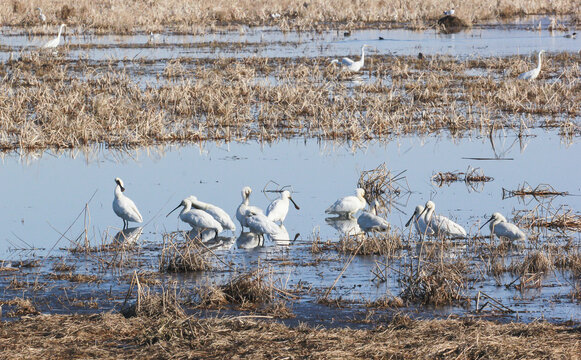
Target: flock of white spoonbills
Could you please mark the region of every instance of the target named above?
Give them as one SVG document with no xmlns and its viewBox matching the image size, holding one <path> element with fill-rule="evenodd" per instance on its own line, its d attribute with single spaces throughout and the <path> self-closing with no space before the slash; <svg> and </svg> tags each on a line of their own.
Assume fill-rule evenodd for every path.
<svg viewBox="0 0 581 360">
<path fill-rule="evenodd" d="M 264 234 L 268 235 L 275 239 L 285 235 L 290 240 L 283 223 L 288 213 L 291 202 L 298 211 L 300 208 L 291 197 L 291 193 L 287 190 L 281 192 L 280 198 L 272 201 L 265 211 L 256 206 L 250 205 L 249 199 L 252 189 L 247 186 L 242 189 L 242 201 L 235 213 L 243 233 L 245 227 L 260 240 L 264 243 Z M 180 207 L 182 207 L 179 217 L 182 221 L 188 224 L 201 235 L 204 232 L 214 234 L 214 239 L 224 230 L 236 231 L 236 226 L 226 211 L 212 204 L 200 201 L 194 196 L 190 196 L 182 200 L 180 204 L 166 215 L 168 216 Z M 364 197 L 365 193 L 364 189 L 358 188 L 354 195 L 341 198 L 326 209 L 325 213 L 336 215 L 340 218 L 347 218 L 354 219 L 354 215 L 361 211 L 357 219 L 357 224 L 361 230 L 367 234 L 371 232 L 387 232 L 390 228 L 390 224 L 383 218 L 377 215 L 378 202 L 374 201 L 373 206 L 369 206 L 369 210 L 365 210 L 368 205 Z M 466 237 L 467 233 L 463 227 L 446 217 L 434 214 L 435 210 L 435 203 L 429 200 L 424 206 L 418 205 L 410 219 L 404 226 L 408 227 L 412 221 L 421 238 L 428 236 L 457 238 Z M 129 222 L 141 223 L 143 219 L 135 203 L 129 198 L 123 194 L 125 188 L 121 179 L 115 178 L 116 185 L 114 193 L 113 210 L 123 221 L 123 230 L 127 229 Z M 490 223 L 491 236 L 513 240 L 525 240 L 527 235 L 515 225 L 507 222 L 506 218 L 499 213 L 494 213 L 491 217 L 481 228 Z"/>
</svg>

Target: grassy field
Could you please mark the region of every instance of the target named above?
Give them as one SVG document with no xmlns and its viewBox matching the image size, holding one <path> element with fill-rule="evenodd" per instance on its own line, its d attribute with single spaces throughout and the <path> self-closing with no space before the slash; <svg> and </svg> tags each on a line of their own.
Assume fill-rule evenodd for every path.
<svg viewBox="0 0 581 360">
<path fill-rule="evenodd" d="M 151 0 L 147 1 L 101 0 L 97 1 L 83 0 L 72 2 L 61 0 L 8 0 L 0 3 L 0 17 L 4 26 L 39 26 L 37 7 L 41 7 L 47 18 L 47 23 L 55 25 L 64 22 L 72 26 L 80 26 L 100 32 L 130 33 L 137 31 L 158 31 L 165 28 L 180 32 L 199 32 L 213 26 L 236 25 L 274 25 L 282 28 L 319 29 L 340 26 L 351 28 L 402 26 L 422 27 L 441 17 L 444 10 L 455 7 L 457 16 L 469 23 L 473 23 L 538 14 L 572 15 L 575 20 L 581 17 L 581 4 L 579 0 L 481 0 L 469 0 L 461 2 L 429 0 L 425 1 L 345 0 L 279 0 L 275 1 L 259 0 L 218 0 L 210 2 L 182 0 L 161 1 Z"/>
</svg>

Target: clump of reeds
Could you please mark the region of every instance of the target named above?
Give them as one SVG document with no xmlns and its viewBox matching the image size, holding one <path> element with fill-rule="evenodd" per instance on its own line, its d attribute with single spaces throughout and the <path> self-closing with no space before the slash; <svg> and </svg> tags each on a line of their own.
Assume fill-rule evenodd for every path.
<svg viewBox="0 0 581 360">
<path fill-rule="evenodd" d="M 466 172 L 452 171 L 454 172 L 439 172 L 433 175 L 432 176 L 431 180 L 439 186 L 441 186 L 445 183 L 447 183 L 459 181 L 463 181 L 467 183 L 476 182 L 488 182 L 494 180 L 493 178 L 485 175 L 482 169 L 478 168 L 473 168 L 469 166 Z"/>
<path fill-rule="evenodd" d="M 540 184 L 533 188 L 526 182 L 521 185 L 515 190 L 508 190 L 504 188 L 502 189 L 503 193 L 503 199 L 518 196 L 548 197 L 561 196 L 565 196 L 570 194 L 567 192 L 557 191 L 554 187 L 548 184 Z"/>
<path fill-rule="evenodd" d="M 452 263 L 444 262 L 429 263 L 423 264 L 422 268 L 412 274 L 405 275 L 402 280 L 404 288 L 400 295 L 401 299 L 407 302 L 438 306 L 454 304 L 469 304 L 469 299 L 465 293 L 468 286 L 468 280 L 466 274 L 468 270 L 467 263 L 460 261 Z"/>
<path fill-rule="evenodd" d="M 180 302 L 176 287 L 170 289 L 162 288 L 161 292 L 152 290 L 147 287 L 144 287 L 138 284 L 137 297 L 136 301 L 131 305 L 122 309 L 122 314 L 126 317 L 143 317 L 164 318 L 168 317 L 173 318 L 182 318 L 185 314 Z"/>
<path fill-rule="evenodd" d="M 545 274 L 552 270 L 553 265 L 549 257 L 544 253 L 540 251 L 533 251 L 526 256 L 521 262 L 517 261 L 513 262 L 509 267 L 509 270 L 514 274 L 521 276 L 529 275 L 534 274 Z"/>
<path fill-rule="evenodd" d="M 554 208 L 549 205 L 540 204 L 530 211 L 521 211 L 517 212 L 517 216 L 521 224 L 531 227 L 546 228 L 554 230 L 563 231 L 571 230 L 574 231 L 581 231 L 581 215 L 575 213 L 569 208 L 562 206 L 558 208 Z"/>
<path fill-rule="evenodd" d="M 581 253 L 578 249 L 574 251 L 569 251 L 563 254 L 560 254 L 556 256 L 555 255 L 554 266 L 559 269 L 572 271 L 571 272 L 574 278 L 581 278 Z"/>
<path fill-rule="evenodd" d="M 380 298 L 373 301 L 367 303 L 365 307 L 372 308 L 384 309 L 386 308 L 388 309 L 404 307 L 405 304 L 402 298 L 398 296 L 385 296 Z"/>
<path fill-rule="evenodd" d="M 170 234 L 165 234 L 159 264 L 159 270 L 162 272 L 192 272 L 205 271 L 213 269 L 209 258 L 210 254 L 207 248 L 197 239 L 191 239 L 191 241 L 181 242 L 177 239 L 177 232 Z"/>
<path fill-rule="evenodd" d="M 381 207 L 390 211 L 396 199 L 405 194 L 409 193 L 409 188 L 406 177 L 402 175 L 406 172 L 404 171 L 394 174 L 387 167 L 386 163 L 381 163 L 377 168 L 361 172 L 358 182 L 358 187 L 365 189 L 365 197 L 368 203 L 371 204 L 372 200 L 378 200 Z"/>
<path fill-rule="evenodd" d="M 62 261 L 56 262 L 54 263 L 52 267 L 53 271 L 64 272 L 71 272 L 75 270 L 76 268 L 77 267 L 73 264 L 69 264 L 63 259 L 60 260 Z"/>
<path fill-rule="evenodd" d="M 0 301 L 0 305 L 7 305 L 13 307 L 6 315 L 9 317 L 13 317 L 25 315 L 35 315 L 40 313 L 36 308 L 30 299 L 18 297 L 13 298 L 13 299 L 5 301 Z"/>
<path fill-rule="evenodd" d="M 339 241 L 334 244 L 337 251 L 341 253 L 350 254 L 367 255 L 392 255 L 403 248 L 403 245 L 401 235 L 390 231 L 385 233 L 373 233 L 368 236 L 356 236 L 346 235 L 341 237 Z"/>
<path fill-rule="evenodd" d="M 73 282 L 98 283 L 103 281 L 96 275 L 81 274 L 69 272 L 70 273 L 51 274 L 47 277 L 52 280 L 60 280 Z"/>
</svg>

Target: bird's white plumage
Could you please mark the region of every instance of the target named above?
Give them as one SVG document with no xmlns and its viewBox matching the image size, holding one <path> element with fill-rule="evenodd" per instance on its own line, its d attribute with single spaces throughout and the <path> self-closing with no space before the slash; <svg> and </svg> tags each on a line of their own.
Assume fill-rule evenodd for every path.
<svg viewBox="0 0 581 360">
<path fill-rule="evenodd" d="M 113 208 L 116 215 L 123 219 L 124 223 L 124 229 L 126 228 L 129 221 L 134 222 L 141 223 L 143 220 L 142 216 L 134 202 L 129 198 L 123 194 L 124 188 L 125 190 L 122 180 L 119 178 L 115 178 L 116 185 L 114 193 Z"/>
<path fill-rule="evenodd" d="M 39 12 L 39 19 L 42 23 L 46 23 L 46 18 L 45 14 L 43 14 L 42 10 L 39 6 L 37 9 Z"/>
<path fill-rule="evenodd" d="M 58 34 L 56 38 L 49 41 L 43 45 L 43 48 L 56 48 L 60 43 L 60 42 L 62 31 L 66 26 L 65 24 L 61 24 L 59 29 Z"/>
<path fill-rule="evenodd" d="M 336 214 L 340 216 L 350 216 L 360 210 L 364 209 L 367 204 L 364 197 L 365 193 L 364 189 L 358 188 L 355 196 L 349 196 L 338 199 L 335 203 L 325 210 L 325 213 L 332 214 Z"/>
<path fill-rule="evenodd" d="M 433 230 L 429 227 L 427 225 L 425 217 L 424 208 L 422 205 L 417 205 L 415 210 L 411 217 L 405 225 L 407 227 L 412 222 L 413 222 L 416 230 L 419 234 L 424 236 L 427 235 L 432 235 L 434 234 Z"/>
<path fill-rule="evenodd" d="M 538 55 L 538 65 L 536 68 L 521 74 L 518 77 L 518 79 L 522 79 L 531 81 L 535 79 L 539 76 L 541 68 L 542 61 L 542 57 L 540 56 L 546 51 L 542 50 L 541 50 Z"/>
<path fill-rule="evenodd" d="M 280 227 L 276 223 L 269 219 L 262 213 L 256 213 L 249 209 L 247 209 L 245 214 L 246 218 L 247 225 L 251 232 L 262 235 L 262 234 L 275 235 L 280 231 Z"/>
<path fill-rule="evenodd" d="M 425 214 L 425 220 L 428 227 L 429 226 L 436 236 L 461 237 L 465 237 L 467 234 L 464 228 L 446 217 L 434 214 L 435 209 L 435 205 L 432 201 L 428 201 L 425 206 L 424 212 Z"/>
<path fill-rule="evenodd" d="M 483 226 L 487 223 L 490 223 L 489 227 L 491 232 L 491 236 L 495 235 L 501 238 L 506 238 L 510 240 L 526 240 L 526 234 L 514 224 L 508 222 L 502 214 L 495 212 L 487 222 Z"/>
<path fill-rule="evenodd" d="M 455 12 L 455 10 L 453 7 L 452 9 L 445 11 L 444 10 L 444 15 L 449 16 L 453 16 Z"/>
<path fill-rule="evenodd" d="M 198 200 L 196 196 L 189 196 L 187 199 L 191 201 L 193 207 L 204 211 L 211 215 L 215 220 L 219 222 L 224 229 L 234 231 L 236 230 L 236 226 L 226 211 L 225 211 L 219 207 L 212 204 L 203 202 Z"/>
<path fill-rule="evenodd" d="M 357 220 L 359 226 L 365 233 L 374 232 L 384 232 L 389 230 L 390 225 L 386 220 L 381 217 L 377 215 L 377 207 L 380 205 L 374 200 L 374 204 L 369 211 L 363 211 Z"/>
<path fill-rule="evenodd" d="M 281 198 L 273 201 L 271 203 L 267 208 L 265 213 L 267 217 L 271 220 L 275 222 L 279 221 L 283 223 L 288 213 L 290 202 L 292 200 L 291 195 L 289 191 L 286 190 L 281 193 Z M 298 207 L 295 203 L 295 207 L 299 208 Z"/>
<path fill-rule="evenodd" d="M 246 220 L 246 210 L 250 210 L 254 213 L 258 213 L 263 214 L 263 210 L 257 207 L 249 205 L 249 197 L 252 191 L 250 187 L 247 186 L 242 189 L 241 195 L 242 193 L 242 202 L 237 209 L 236 216 L 237 220 L 240 222 L 242 230 L 244 230 L 244 227 L 248 227 Z"/>
<path fill-rule="evenodd" d="M 182 221 L 187 223 L 197 230 L 202 231 L 207 229 L 212 230 L 216 232 L 216 236 L 223 230 L 222 225 L 209 214 L 202 210 L 192 208 L 192 202 L 188 199 L 184 199 L 178 206 L 183 206 L 179 216 Z"/>
<path fill-rule="evenodd" d="M 369 45 L 365 44 L 364 44 L 361 49 L 361 56 L 360 60 L 356 61 L 346 57 L 341 60 L 341 64 L 342 66 L 350 71 L 354 72 L 358 72 L 364 65 L 364 61 L 365 55 L 364 51 L 365 47 L 369 47 Z M 338 60 L 334 60 L 330 62 L 333 63 L 338 63 Z"/>
</svg>

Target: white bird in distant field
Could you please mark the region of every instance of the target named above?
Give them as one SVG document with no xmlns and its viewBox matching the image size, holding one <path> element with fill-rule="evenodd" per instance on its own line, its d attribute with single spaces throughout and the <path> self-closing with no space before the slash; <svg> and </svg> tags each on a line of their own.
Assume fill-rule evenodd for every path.
<svg viewBox="0 0 581 360">
<path fill-rule="evenodd" d="M 275 200 L 268 206 L 265 215 L 271 220 L 275 222 L 281 221 L 280 223 L 284 222 L 289 209 L 289 202 L 292 202 L 294 206 L 297 210 L 300 210 L 299 206 L 293 200 L 289 191 L 286 190 L 281 192 L 281 198 Z"/>
<path fill-rule="evenodd" d="M 464 228 L 446 217 L 434 214 L 435 206 L 434 202 L 428 201 L 425 206 L 425 208 L 420 216 L 426 213 L 425 218 L 426 223 L 432 230 L 436 236 L 463 237 L 465 237 L 467 234 Z"/>
<path fill-rule="evenodd" d="M 226 211 L 215 205 L 203 202 L 198 200 L 196 196 L 189 196 L 187 199 L 191 201 L 193 207 L 204 211 L 211 215 L 216 221 L 218 221 L 225 230 L 230 230 L 234 232 L 236 230 L 236 226 Z"/>
<path fill-rule="evenodd" d="M 572 32 L 574 33 L 564 35 L 565 38 L 575 39 L 577 34 L 576 32 Z"/>
<path fill-rule="evenodd" d="M 377 215 L 377 209 L 379 205 L 376 199 L 373 205 L 369 211 L 363 211 L 361 215 L 358 217 L 357 222 L 359 226 L 366 234 L 370 232 L 384 232 L 389 230 L 390 225 L 386 220 L 381 217 Z"/>
<path fill-rule="evenodd" d="M 364 44 L 361 49 L 361 56 L 360 60 L 356 61 L 352 60 L 351 59 L 346 57 L 341 60 L 341 65 L 345 68 L 353 72 L 358 72 L 364 65 L 364 58 L 365 56 L 364 51 L 365 47 L 370 47 L 370 45 Z M 331 61 L 332 65 L 334 63 L 339 63 L 339 61 L 335 59 L 335 60 Z"/>
<path fill-rule="evenodd" d="M 59 44 L 61 39 L 61 35 L 63 30 L 66 26 L 65 24 L 61 24 L 60 28 L 59 29 L 58 34 L 56 38 L 49 41 L 45 44 L 44 43 L 43 48 L 56 48 Z"/>
<path fill-rule="evenodd" d="M 37 9 L 39 13 L 39 19 L 42 23 L 46 23 L 46 18 L 45 14 L 43 14 L 42 10 L 39 6 Z"/>
<path fill-rule="evenodd" d="M 349 196 L 338 199 L 335 203 L 325 210 L 325 213 L 331 214 L 335 214 L 341 216 L 348 217 L 360 210 L 364 209 L 367 204 L 364 197 L 365 193 L 364 189 L 360 188 L 356 188 L 356 196 Z"/>
<path fill-rule="evenodd" d="M 497 212 L 494 212 L 488 221 L 483 224 L 480 228 L 481 230 L 486 224 L 490 223 L 489 227 L 491 232 L 491 236 L 497 235 L 500 238 L 506 238 L 510 240 L 526 240 L 526 236 L 524 232 L 518 228 L 515 224 L 509 223 L 503 215 Z"/>
<path fill-rule="evenodd" d="M 449 16 L 453 16 L 455 12 L 454 8 L 451 9 L 443 12 L 445 14 L 443 15 Z"/>
<path fill-rule="evenodd" d="M 264 243 L 264 233 L 275 237 L 282 229 L 274 222 L 266 217 L 263 213 L 259 213 L 255 212 L 251 209 L 246 209 L 245 215 L 246 219 L 246 223 L 251 232 L 259 235 L 262 239 L 262 246 Z"/>
<path fill-rule="evenodd" d="M 413 221 L 416 231 L 422 236 L 429 235 L 433 235 L 434 231 L 429 227 L 427 225 L 425 218 L 424 207 L 421 205 L 417 205 L 414 212 L 405 225 L 406 228 Z"/>
<path fill-rule="evenodd" d="M 125 190 L 122 180 L 120 178 L 116 178 L 115 181 L 117 185 L 116 186 L 114 194 L 114 198 L 112 206 L 115 213 L 118 216 L 123 219 L 123 230 L 127 229 L 129 221 L 134 222 L 141 223 L 143 220 L 142 216 L 139 211 L 134 202 L 129 198 L 123 194 Z"/>
<path fill-rule="evenodd" d="M 208 213 L 202 210 L 196 209 L 192 209 L 192 202 L 188 199 L 183 199 L 180 204 L 166 215 L 166 217 L 168 216 L 177 209 L 181 206 L 183 206 L 179 216 L 182 221 L 187 223 L 201 232 L 207 229 L 215 231 L 215 239 L 222 230 L 223 230 L 222 225 L 216 220 Z"/>
<path fill-rule="evenodd" d="M 536 68 L 521 74 L 518 77 L 518 79 L 522 79 L 531 81 L 535 79 L 539 76 L 541 68 L 541 64 L 542 60 L 541 59 L 541 55 L 546 51 L 542 50 L 541 50 L 538 55 L 538 65 Z"/>
<path fill-rule="evenodd" d="M 251 212 L 263 214 L 263 210 L 257 207 L 249 205 L 249 197 L 252 191 L 250 187 L 247 186 L 242 189 L 241 195 L 242 193 L 242 202 L 239 206 L 236 213 L 236 219 L 240 222 L 242 231 L 244 230 L 244 227 L 248 227 L 246 220 L 246 210 L 249 209 L 253 211 Z"/>
</svg>

